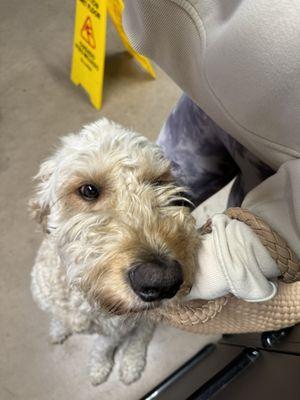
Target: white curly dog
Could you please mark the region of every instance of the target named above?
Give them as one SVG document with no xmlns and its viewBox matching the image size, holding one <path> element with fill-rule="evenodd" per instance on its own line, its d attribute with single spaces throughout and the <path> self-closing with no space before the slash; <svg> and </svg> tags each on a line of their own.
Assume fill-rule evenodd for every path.
<svg viewBox="0 0 300 400">
<path fill-rule="evenodd" d="M 164 157 L 159 147 L 143 137 L 104 119 L 83 128 L 79 134 L 71 134 L 63 138 L 59 148 L 52 157 L 43 162 L 35 179 L 38 183 L 35 195 L 30 204 L 33 217 L 44 227 L 45 237 L 38 252 L 32 272 L 32 293 L 40 308 L 51 315 L 50 334 L 53 343 L 61 343 L 72 333 L 95 333 L 99 335 L 92 350 L 89 365 L 89 374 L 93 384 L 100 384 L 108 378 L 114 363 L 114 352 L 122 344 L 122 353 L 119 370 L 120 379 L 128 385 L 139 378 L 145 366 L 147 349 L 154 330 L 154 323 L 145 317 L 147 310 L 166 305 L 172 298 L 178 299 L 190 290 L 196 264 L 196 250 L 199 240 L 193 218 L 183 196 L 184 189 L 176 185 L 172 177 L 169 163 Z"/>
</svg>

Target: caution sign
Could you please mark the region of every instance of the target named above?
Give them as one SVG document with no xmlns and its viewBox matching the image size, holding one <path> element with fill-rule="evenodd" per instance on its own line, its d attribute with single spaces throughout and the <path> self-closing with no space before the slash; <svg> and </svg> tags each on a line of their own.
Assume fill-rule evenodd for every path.
<svg viewBox="0 0 300 400">
<path fill-rule="evenodd" d="M 124 5 L 122 0 L 76 0 L 75 31 L 74 35 L 71 79 L 76 85 L 80 85 L 88 92 L 92 104 L 99 110 L 102 105 L 102 97 L 105 61 L 106 37 L 106 27 L 107 15 L 109 14 L 119 34 L 126 49 L 153 78 L 155 78 L 155 72 L 149 60 L 135 51 L 131 46 L 127 38 L 122 25 L 122 14 Z"/>
<path fill-rule="evenodd" d="M 73 55 L 71 76 L 71 80 L 77 85 L 81 85 L 89 94 L 91 102 L 97 109 L 101 109 L 102 101 L 103 79 L 105 54 L 106 34 L 106 27 L 107 5 L 108 0 L 77 0 L 76 5 L 75 28 L 73 48 Z"/>
<path fill-rule="evenodd" d="M 88 44 L 92 49 L 94 49 L 96 48 L 96 44 L 93 30 L 92 25 L 91 17 L 89 16 L 88 16 L 85 21 L 83 26 L 81 30 L 81 36 Z"/>
</svg>

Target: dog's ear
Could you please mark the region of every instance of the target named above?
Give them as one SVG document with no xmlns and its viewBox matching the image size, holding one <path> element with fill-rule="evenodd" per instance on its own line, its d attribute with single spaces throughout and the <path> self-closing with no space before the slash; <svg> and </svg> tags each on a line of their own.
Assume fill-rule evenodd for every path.
<svg viewBox="0 0 300 400">
<path fill-rule="evenodd" d="M 47 218 L 50 212 L 51 195 L 51 191 L 53 174 L 55 170 L 55 158 L 50 158 L 41 164 L 38 174 L 33 178 L 37 183 L 35 192 L 34 196 L 30 199 L 29 204 L 29 210 L 32 218 L 42 225 L 44 230 L 46 230 L 47 222 Z"/>
</svg>

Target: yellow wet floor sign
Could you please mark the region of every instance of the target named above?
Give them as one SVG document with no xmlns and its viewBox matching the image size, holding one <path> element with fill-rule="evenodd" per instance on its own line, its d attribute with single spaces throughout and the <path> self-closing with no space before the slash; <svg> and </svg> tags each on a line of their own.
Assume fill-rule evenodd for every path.
<svg viewBox="0 0 300 400">
<path fill-rule="evenodd" d="M 135 51 L 131 46 L 127 38 L 122 25 L 122 14 L 124 7 L 123 0 L 76 0 L 75 33 L 74 32 L 73 53 L 71 80 L 77 85 L 81 85 L 89 94 L 92 104 L 99 110 L 102 104 L 102 97 L 105 61 L 106 37 L 106 27 L 107 15 L 109 14 L 117 30 L 126 49 L 151 76 L 155 79 L 155 72 L 149 60 Z"/>
</svg>

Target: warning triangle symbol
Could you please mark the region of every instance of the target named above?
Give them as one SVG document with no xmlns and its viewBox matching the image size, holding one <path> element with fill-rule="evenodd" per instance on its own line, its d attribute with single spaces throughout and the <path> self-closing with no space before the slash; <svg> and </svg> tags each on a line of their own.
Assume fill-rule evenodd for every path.
<svg viewBox="0 0 300 400">
<path fill-rule="evenodd" d="M 90 16 L 89 16 L 86 18 L 81 30 L 81 35 L 82 39 L 84 39 L 92 49 L 94 49 L 96 48 L 96 44 L 93 31 L 92 22 Z"/>
</svg>

